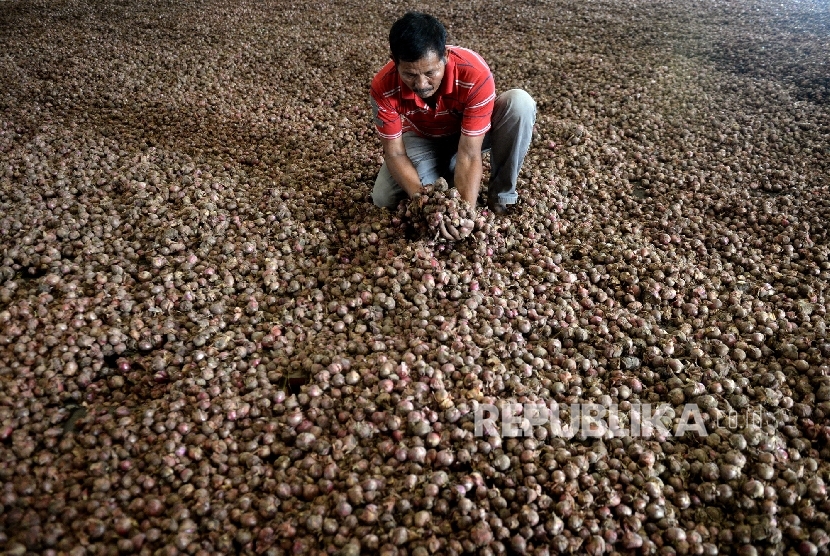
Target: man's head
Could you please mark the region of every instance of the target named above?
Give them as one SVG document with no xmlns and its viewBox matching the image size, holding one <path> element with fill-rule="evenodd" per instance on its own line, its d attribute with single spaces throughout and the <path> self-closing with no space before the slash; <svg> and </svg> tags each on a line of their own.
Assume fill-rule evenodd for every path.
<svg viewBox="0 0 830 556">
<path fill-rule="evenodd" d="M 428 99 L 436 93 L 443 78 L 446 61 L 446 29 L 435 17 L 418 12 L 409 12 L 393 24 L 389 36 L 391 55 L 402 81 L 421 98 Z"/>
</svg>

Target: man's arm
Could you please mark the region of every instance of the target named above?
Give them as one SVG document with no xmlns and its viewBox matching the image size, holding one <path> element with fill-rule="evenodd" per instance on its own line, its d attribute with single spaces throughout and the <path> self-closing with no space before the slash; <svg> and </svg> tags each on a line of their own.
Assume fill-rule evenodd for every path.
<svg viewBox="0 0 830 556">
<path fill-rule="evenodd" d="M 455 186 L 462 198 L 475 208 L 483 172 L 482 167 L 482 156 L 481 151 L 484 135 L 470 136 L 462 134 L 458 146 L 454 179 Z"/>
<path fill-rule="evenodd" d="M 387 139 L 381 138 L 384 154 L 384 159 L 391 174 L 394 180 L 411 198 L 421 190 L 421 183 L 419 175 L 415 167 L 407 155 L 403 138 L 399 137 L 392 139 Z"/>
</svg>

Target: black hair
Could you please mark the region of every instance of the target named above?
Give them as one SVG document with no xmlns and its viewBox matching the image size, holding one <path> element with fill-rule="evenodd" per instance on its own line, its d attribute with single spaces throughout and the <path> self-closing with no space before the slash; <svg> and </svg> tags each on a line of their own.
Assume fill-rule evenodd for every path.
<svg viewBox="0 0 830 556">
<path fill-rule="evenodd" d="M 389 40 L 392 58 L 395 63 L 404 62 L 415 62 L 427 56 L 429 52 L 435 52 L 442 60 L 445 56 L 447 33 L 443 25 L 433 16 L 419 12 L 412 11 L 407 13 L 392 25 L 389 35 Z"/>
</svg>

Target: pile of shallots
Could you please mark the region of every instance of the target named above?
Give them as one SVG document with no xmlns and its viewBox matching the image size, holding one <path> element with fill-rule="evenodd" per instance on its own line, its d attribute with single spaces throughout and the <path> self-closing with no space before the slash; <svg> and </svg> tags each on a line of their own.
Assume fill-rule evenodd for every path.
<svg viewBox="0 0 830 556">
<path fill-rule="evenodd" d="M 405 8 L 400 3 L 106 2 L 15 0 L 0 9 L 0 550 L 8 554 L 342 554 L 424 555 L 435 554 L 828 554 L 830 458 L 830 273 L 827 45 L 828 19 L 820 3 L 577 2 L 424 3 L 450 30 L 450 42 L 477 50 L 492 68 L 498 91 L 523 87 L 538 103 L 535 133 L 518 182 L 520 201 L 502 218 L 466 203 L 442 180 L 392 212 L 366 201 L 383 158 L 368 104 L 367 84 L 388 59 L 387 29 Z"/>
</svg>

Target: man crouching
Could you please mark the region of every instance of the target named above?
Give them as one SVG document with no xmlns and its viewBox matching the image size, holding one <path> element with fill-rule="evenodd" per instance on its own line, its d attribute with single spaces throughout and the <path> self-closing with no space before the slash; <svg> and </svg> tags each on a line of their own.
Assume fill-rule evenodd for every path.
<svg viewBox="0 0 830 556">
<path fill-rule="evenodd" d="M 404 198 L 417 196 L 423 185 L 433 184 L 441 176 L 450 177 L 462 198 L 475 208 L 482 176 L 482 152 L 490 152 L 491 169 L 488 190 L 488 206 L 495 214 L 504 214 L 507 205 L 517 202 L 517 179 L 531 140 L 536 113 L 536 102 L 523 90 L 513 89 L 496 96 L 494 79 L 486 62 L 472 50 L 446 44 L 446 29 L 435 17 L 417 12 L 409 12 L 393 24 L 389 36 L 391 59 L 371 81 L 371 101 L 375 123 L 384 149 L 384 162 L 377 177 L 372 194 L 373 201 L 377 206 L 393 208 Z"/>
</svg>

